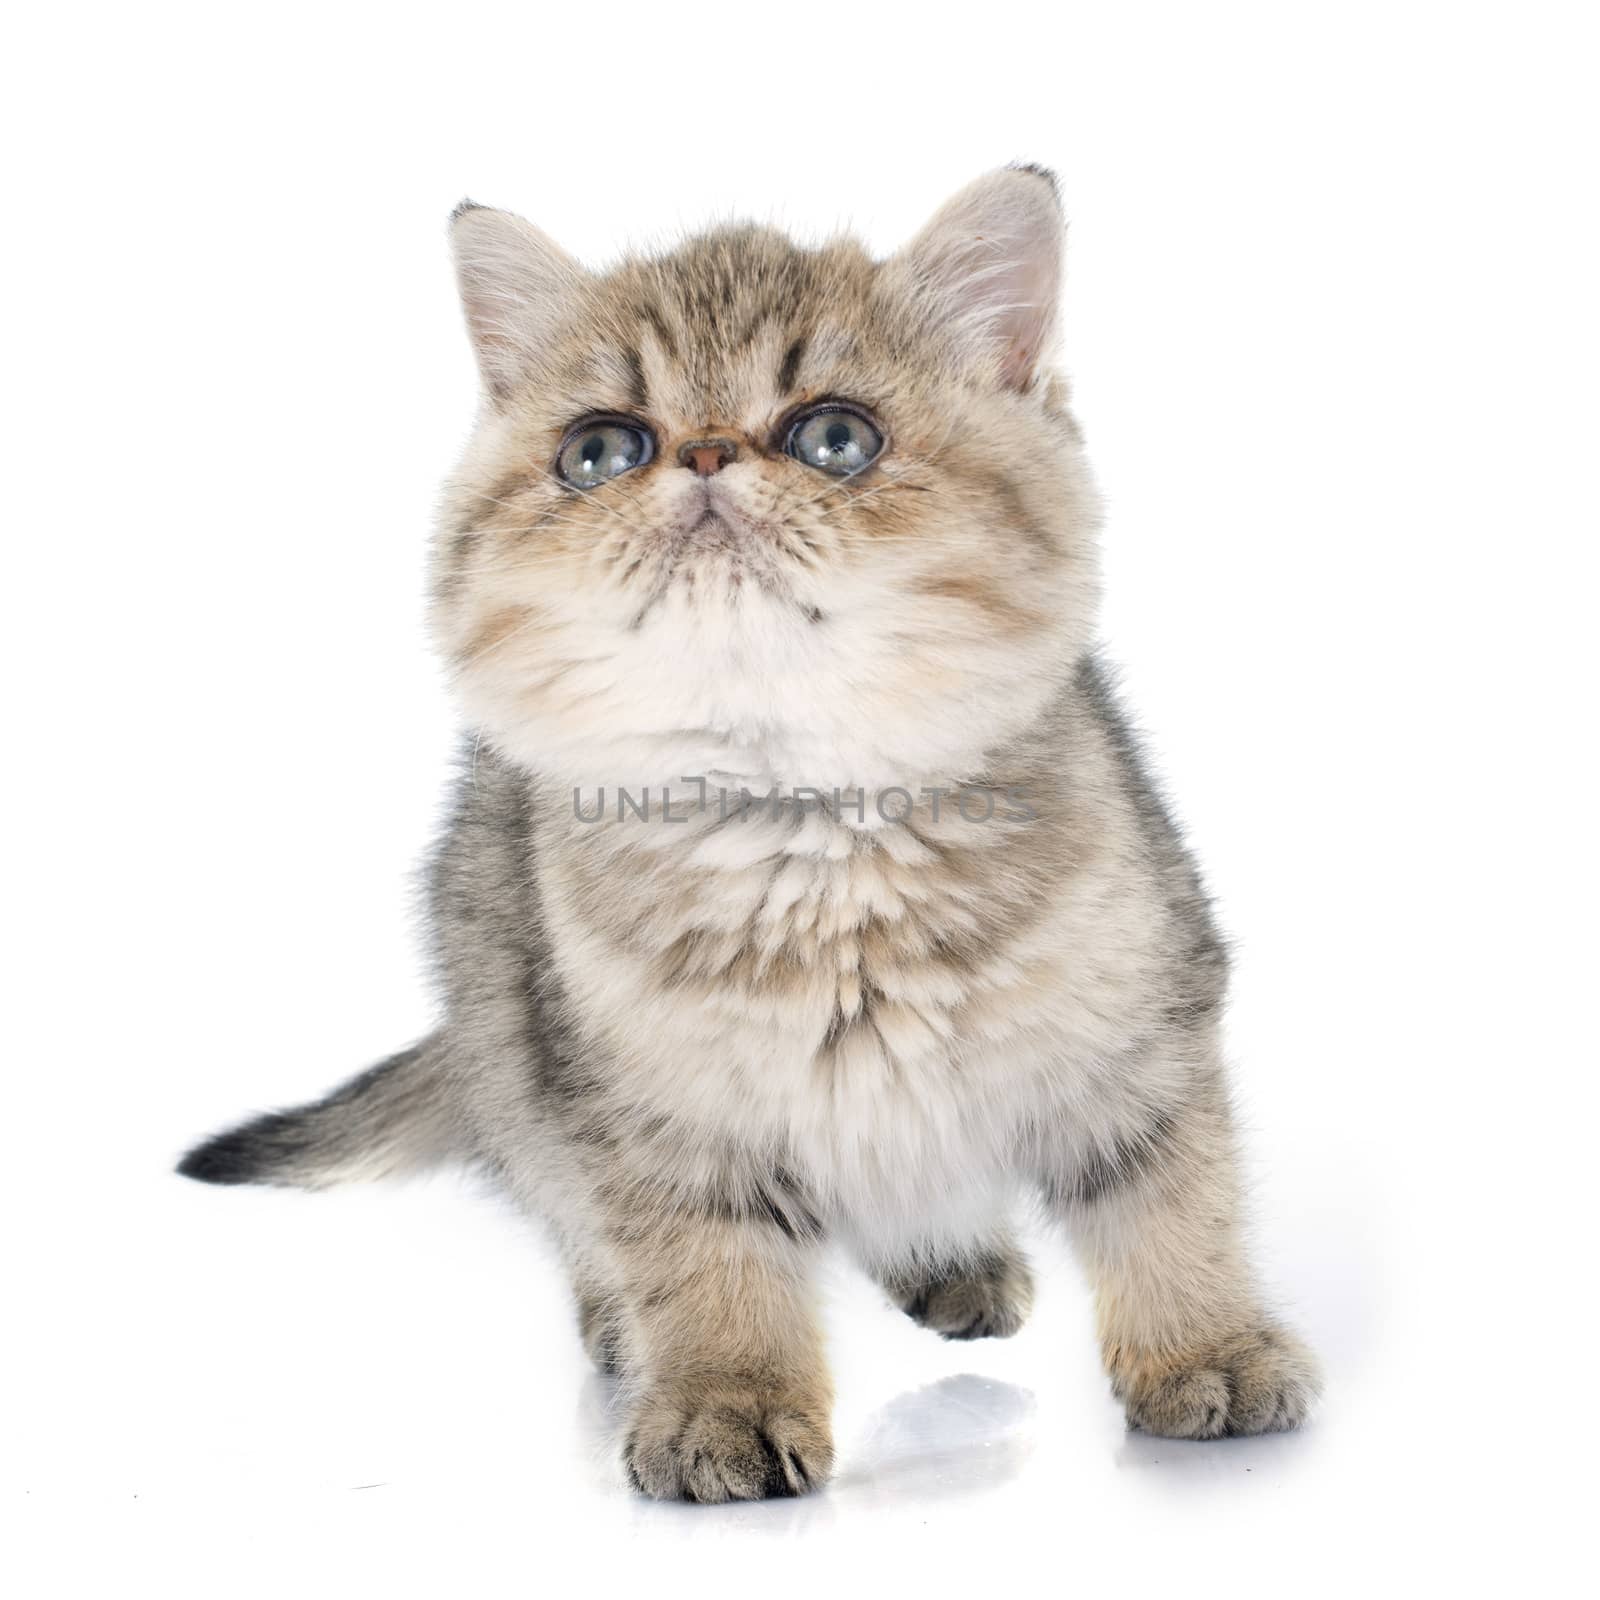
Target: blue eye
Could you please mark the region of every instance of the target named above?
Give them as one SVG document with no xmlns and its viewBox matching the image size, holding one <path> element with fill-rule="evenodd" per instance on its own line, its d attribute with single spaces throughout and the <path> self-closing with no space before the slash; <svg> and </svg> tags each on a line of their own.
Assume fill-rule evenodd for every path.
<svg viewBox="0 0 1600 1600">
<path fill-rule="evenodd" d="M 572 431 L 556 459 L 559 474 L 566 482 L 579 489 L 592 489 L 649 461 L 653 454 L 653 438 L 647 430 L 624 421 L 601 418 L 587 423 Z"/>
<path fill-rule="evenodd" d="M 836 476 L 847 476 L 865 468 L 882 452 L 884 441 L 878 429 L 861 413 L 835 406 L 823 406 L 802 415 L 791 428 L 785 446 L 787 453 L 809 466 Z"/>
</svg>

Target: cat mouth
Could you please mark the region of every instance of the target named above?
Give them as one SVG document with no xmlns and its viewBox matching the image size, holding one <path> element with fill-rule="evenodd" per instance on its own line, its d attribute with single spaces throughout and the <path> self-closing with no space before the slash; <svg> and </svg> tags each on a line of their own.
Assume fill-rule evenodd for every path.
<svg viewBox="0 0 1600 1600">
<path fill-rule="evenodd" d="M 709 496 L 665 533 L 661 558 L 650 593 L 629 621 L 629 631 L 637 633 L 672 588 L 709 596 L 720 593 L 726 602 L 734 602 L 741 591 L 750 588 L 772 598 L 798 604 L 781 579 L 766 538 L 766 525 L 716 503 Z"/>
<path fill-rule="evenodd" d="M 708 504 L 685 531 L 683 537 L 692 543 L 700 542 L 721 545 L 727 543 L 734 535 L 735 529 L 714 509 Z"/>
<path fill-rule="evenodd" d="M 749 574 L 754 570 L 765 572 L 771 567 L 770 552 L 764 548 L 763 525 L 707 494 L 699 506 L 688 511 L 667 536 L 667 575 L 692 574 L 694 557 L 704 554 L 725 554 L 731 558 L 728 575 Z"/>
</svg>

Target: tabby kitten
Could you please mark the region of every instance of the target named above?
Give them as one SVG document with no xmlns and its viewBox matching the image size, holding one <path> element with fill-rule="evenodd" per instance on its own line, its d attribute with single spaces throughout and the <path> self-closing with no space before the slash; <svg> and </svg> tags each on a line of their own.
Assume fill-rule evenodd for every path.
<svg viewBox="0 0 1600 1600">
<path fill-rule="evenodd" d="M 1062 380 L 1046 366 L 1056 317 L 1064 225 L 1050 174 L 1017 167 L 980 178 L 887 261 L 846 240 L 806 249 L 760 226 L 718 227 L 669 254 L 593 274 L 521 219 L 465 203 L 452 219 L 460 286 L 485 393 L 477 430 L 447 494 L 434 554 L 433 623 L 473 734 L 430 887 L 445 1005 L 434 1033 L 313 1105 L 249 1122 L 191 1151 L 179 1170 L 207 1182 L 326 1186 L 461 1158 L 486 1168 L 559 1239 L 588 1351 L 627 1385 L 626 1471 L 645 1494 L 708 1501 L 798 1493 L 829 1475 L 830 1395 L 811 1276 L 826 1240 L 843 1245 L 911 1317 L 949 1338 L 1011 1335 L 1027 1316 L 1032 1280 L 1012 1227 L 1029 1195 L 1068 1229 L 1094 1285 L 1105 1364 L 1134 1426 L 1193 1439 L 1294 1426 L 1317 1388 L 1313 1358 L 1266 1308 L 1244 1255 L 1234 1134 L 1217 1035 L 1226 965 L 1193 865 L 1148 782 L 1094 653 L 1097 504 Z"/>
</svg>

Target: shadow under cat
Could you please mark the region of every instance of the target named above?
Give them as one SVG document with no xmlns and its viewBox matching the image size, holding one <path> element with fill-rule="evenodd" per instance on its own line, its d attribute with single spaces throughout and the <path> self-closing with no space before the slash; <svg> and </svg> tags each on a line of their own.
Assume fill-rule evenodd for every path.
<svg viewBox="0 0 1600 1600">
<path fill-rule="evenodd" d="M 923 1502 L 985 1493 L 1015 1479 L 1034 1450 L 1035 1398 L 1029 1389 L 965 1372 L 907 1391 L 876 1411 L 841 1456 L 841 1466 L 822 1492 L 804 1497 L 732 1502 L 708 1507 L 676 1502 L 636 1502 L 634 1516 L 650 1520 L 665 1518 L 754 1527 L 785 1534 L 831 1521 L 841 1510 L 867 1510 L 884 1503 Z M 585 1384 L 580 1405 L 580 1426 L 596 1462 L 615 1462 L 625 1416 L 616 1405 L 617 1381 L 595 1372 Z"/>
</svg>

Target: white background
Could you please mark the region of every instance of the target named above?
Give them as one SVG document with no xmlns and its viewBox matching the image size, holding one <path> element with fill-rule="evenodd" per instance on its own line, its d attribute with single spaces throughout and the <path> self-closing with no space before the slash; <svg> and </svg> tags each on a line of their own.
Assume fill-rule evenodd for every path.
<svg viewBox="0 0 1600 1600">
<path fill-rule="evenodd" d="M 1592 1273 L 1596 428 L 1595 54 L 1580 5 L 873 6 L 855 3 L 633 6 L 30 6 L 6 24 L 4 380 L 6 959 L 4 1560 L 16 1595 L 687 1592 L 1292 1593 L 1575 1589 L 1580 1475 L 1594 1456 Z M 457 1179 L 320 1197 L 202 1189 L 168 1175 L 182 1144 L 241 1113 L 310 1096 L 425 1030 L 431 1013 L 411 888 L 453 751 L 452 716 L 421 628 L 423 553 L 433 494 L 468 428 L 475 388 L 444 250 L 444 216 L 462 194 L 522 211 L 593 262 L 718 216 L 748 212 L 814 233 L 851 220 L 886 251 L 977 171 L 1020 157 L 1058 167 L 1071 217 L 1065 358 L 1108 501 L 1108 638 L 1239 948 L 1231 1040 L 1257 1177 L 1263 1257 L 1331 1374 L 1319 1419 L 1300 1436 L 1183 1446 L 1126 1435 L 1095 1364 L 1084 1288 L 1048 1240 L 1036 1320 L 1011 1344 L 942 1345 L 842 1271 L 827 1286 L 841 1454 L 838 1482 L 815 1500 L 720 1509 L 645 1505 L 620 1486 L 604 1387 L 586 1373 L 551 1258 L 527 1227 Z"/>
</svg>

